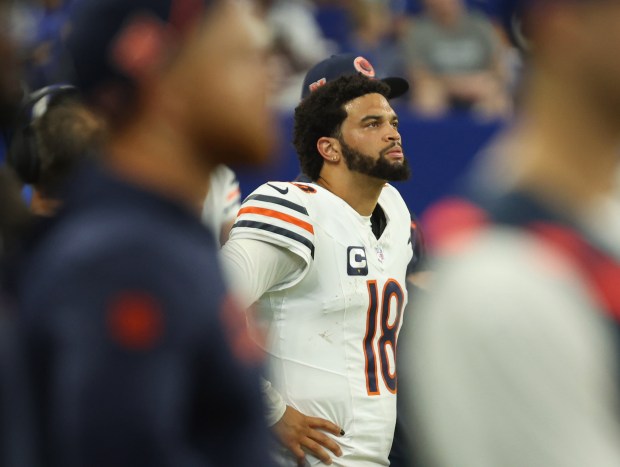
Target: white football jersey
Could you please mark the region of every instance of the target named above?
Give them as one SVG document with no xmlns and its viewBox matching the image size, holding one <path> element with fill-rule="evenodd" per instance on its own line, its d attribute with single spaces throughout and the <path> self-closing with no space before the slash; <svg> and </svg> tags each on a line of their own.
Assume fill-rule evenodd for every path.
<svg viewBox="0 0 620 467">
<path fill-rule="evenodd" d="M 336 439 L 343 451 L 343 457 L 333 459 L 335 466 L 387 466 L 395 426 L 397 381 L 395 367 L 396 343 L 407 298 L 406 285 L 406 267 L 412 256 L 409 212 L 400 194 L 391 185 L 386 185 L 379 198 L 379 204 L 385 213 L 387 225 L 380 238 L 376 239 L 367 218 L 361 216 L 341 198 L 314 184 L 271 182 L 261 186 L 243 202 L 230 238 L 251 238 L 284 247 L 302 257 L 306 263 L 304 270 L 268 291 L 260 298 L 258 320 L 266 330 L 266 350 L 269 356 L 269 379 L 288 404 L 305 414 L 330 420 L 344 429 L 345 435 Z M 311 465 L 320 464 L 317 458 L 306 456 Z M 291 456 L 289 465 L 296 465 Z"/>
</svg>

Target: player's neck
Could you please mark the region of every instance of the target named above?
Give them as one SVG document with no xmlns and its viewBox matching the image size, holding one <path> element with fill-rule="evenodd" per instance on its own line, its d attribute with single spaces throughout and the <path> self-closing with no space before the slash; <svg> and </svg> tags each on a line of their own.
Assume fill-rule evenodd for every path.
<svg viewBox="0 0 620 467">
<path fill-rule="evenodd" d="M 331 170 L 324 170 L 316 183 L 342 199 L 354 209 L 359 214 L 363 216 L 370 216 L 376 208 L 377 203 L 385 182 L 356 172 Z"/>
<path fill-rule="evenodd" d="M 126 180 L 180 202 L 195 211 L 201 206 L 205 195 L 209 175 L 213 167 L 183 135 L 178 129 L 159 119 L 146 117 L 135 123 L 121 133 L 115 135 L 108 146 L 106 154 L 106 162 L 109 168 Z"/>
<path fill-rule="evenodd" d="M 543 79 L 533 83 L 522 122 L 516 129 L 522 175 L 520 182 L 521 186 L 528 186 L 562 204 L 567 208 L 579 211 L 588 206 L 598 198 L 608 195 L 612 191 L 618 163 L 618 143 L 620 139 L 620 129 L 617 125 L 618 117 L 612 118 L 598 102 L 561 80 Z"/>
</svg>

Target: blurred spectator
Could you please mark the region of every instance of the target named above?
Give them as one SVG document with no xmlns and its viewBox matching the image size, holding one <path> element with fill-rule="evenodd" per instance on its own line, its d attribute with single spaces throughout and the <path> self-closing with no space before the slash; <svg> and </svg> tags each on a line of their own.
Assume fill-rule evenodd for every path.
<svg viewBox="0 0 620 467">
<path fill-rule="evenodd" d="M 4 155 L 6 139 L 5 130 L 12 126 L 17 118 L 21 98 L 23 93 L 20 81 L 20 71 L 17 60 L 13 38 L 9 35 L 12 16 L 11 4 L 5 0 L 0 0 L 0 147 L 0 155 Z M 28 217 L 26 209 L 21 203 L 17 194 L 18 185 L 12 174 L 3 169 L 0 175 L 0 257 L 5 249 L 7 241 L 15 235 L 15 229 L 26 221 Z"/>
<path fill-rule="evenodd" d="M 404 76 L 406 72 L 401 45 L 397 37 L 396 22 L 387 0 L 360 0 L 351 3 L 350 10 L 352 26 L 347 43 L 342 46 L 342 52 L 351 53 L 366 57 L 383 74 L 387 76 Z"/>
<path fill-rule="evenodd" d="M 0 464 L 4 467 L 16 467 L 36 465 L 32 456 L 30 402 L 24 378 L 25 374 L 19 354 L 18 335 L 14 311 L 5 298 L 4 287 L 0 287 Z M 7 33 L 10 21 L 10 9 L 8 1 L 0 0 L 0 130 L 14 121 L 18 108 L 21 95 L 18 67 L 15 59 L 13 42 Z M 14 239 L 19 238 L 21 231 L 28 223 L 31 217 L 19 197 L 18 185 L 11 172 L 3 165 L 0 169 L 0 265 L 4 266 L 6 256 L 11 250 Z M 4 267 L 0 270 L 0 284 L 4 286 L 7 276 Z M 4 144 L 0 136 L 0 145 Z"/>
<path fill-rule="evenodd" d="M 482 12 L 492 17 L 497 16 L 499 7 L 497 5 L 503 3 L 503 0 L 464 0 L 466 5 L 469 10 Z M 394 3 L 401 4 L 407 13 L 414 15 L 420 14 L 424 9 L 424 0 L 393 0 Z"/>
<path fill-rule="evenodd" d="M 33 213 L 46 216 L 53 215 L 58 207 L 60 191 L 76 168 L 81 165 L 87 154 L 93 154 L 103 141 L 104 123 L 92 113 L 79 100 L 74 86 L 54 85 L 33 92 L 24 106 L 21 125 L 13 135 L 7 162 L 12 166 L 23 183 L 33 185 L 34 189 L 31 206 Z"/>
<path fill-rule="evenodd" d="M 29 224 L 31 219 L 30 215 L 27 208 L 23 203 L 20 197 L 19 190 L 19 183 L 14 173 L 5 166 L 0 167 L 0 258 L 6 253 L 11 251 L 18 240 L 20 235 Z"/>
<path fill-rule="evenodd" d="M 64 67 L 67 59 L 64 45 L 64 41 L 70 29 L 69 16 L 75 0 L 37 0 L 28 2 L 21 2 L 16 9 L 12 29 L 18 40 L 19 52 L 24 68 L 24 78 L 31 89 L 37 89 L 62 80 Z"/>
<path fill-rule="evenodd" d="M 324 38 L 323 34 L 315 18 L 316 9 L 313 3 L 307 0 L 259 0 L 263 14 L 272 35 L 271 70 L 273 77 L 274 103 L 276 107 L 289 110 L 294 108 L 299 103 L 299 90 L 307 70 L 335 50 L 335 45 Z"/>
<path fill-rule="evenodd" d="M 12 124 L 16 116 L 19 105 L 23 92 L 21 86 L 21 78 L 15 48 L 14 42 L 10 36 L 11 29 L 10 25 L 13 19 L 12 10 L 7 0 L 0 0 L 0 130 L 1 130 Z"/>
<path fill-rule="evenodd" d="M 500 39 L 489 20 L 480 14 L 468 11 L 462 0 L 425 0 L 425 14 L 414 20 L 411 30 L 405 40 L 406 60 L 414 83 L 413 104 L 421 113 L 432 116 L 442 115 L 451 108 L 469 108 L 478 115 L 487 118 L 507 117 L 510 113 L 511 107 L 507 86 L 508 77 L 502 58 L 502 47 Z"/>
<path fill-rule="evenodd" d="M 105 121 L 109 134 L 99 160 L 86 165 L 74 178 L 64 196 L 61 212 L 41 224 L 28 240 L 15 273 L 16 296 L 34 393 L 39 440 L 40 465 L 71 467 L 86 466 L 270 466 L 267 453 L 269 443 L 258 382 L 262 357 L 248 336 L 245 317 L 227 293 L 218 265 L 216 242 L 201 222 L 198 207 L 205 195 L 205 181 L 220 162 L 261 164 L 273 148 L 273 122 L 266 105 L 266 79 L 263 30 L 241 2 L 218 0 L 83 0 L 67 46 L 73 58 L 76 85 Z"/>
<path fill-rule="evenodd" d="M 349 33 L 350 25 L 350 14 L 349 10 L 351 2 L 347 0 L 328 0 L 324 1 L 315 1 L 316 7 L 316 20 L 325 38 L 334 42 L 339 50 L 342 48 L 342 44 L 346 44 Z"/>
</svg>

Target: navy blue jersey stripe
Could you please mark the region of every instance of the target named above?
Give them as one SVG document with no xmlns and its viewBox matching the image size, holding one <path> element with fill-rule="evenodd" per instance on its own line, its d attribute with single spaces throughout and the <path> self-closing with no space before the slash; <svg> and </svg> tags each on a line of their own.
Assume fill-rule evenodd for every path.
<svg viewBox="0 0 620 467">
<path fill-rule="evenodd" d="M 305 215 L 309 215 L 308 214 L 307 210 L 302 206 L 287 200 L 272 196 L 258 194 L 254 195 L 249 195 L 244 202 L 244 203 L 250 200 L 254 200 L 272 203 L 280 205 L 289 208 Z"/>
<path fill-rule="evenodd" d="M 253 221 L 241 220 L 233 224 L 233 228 L 242 227 L 253 228 L 263 230 L 287 237 L 296 241 L 304 245 L 310 250 L 312 258 L 314 258 L 314 245 L 311 241 L 304 237 L 289 230 L 265 223 Z"/>
</svg>

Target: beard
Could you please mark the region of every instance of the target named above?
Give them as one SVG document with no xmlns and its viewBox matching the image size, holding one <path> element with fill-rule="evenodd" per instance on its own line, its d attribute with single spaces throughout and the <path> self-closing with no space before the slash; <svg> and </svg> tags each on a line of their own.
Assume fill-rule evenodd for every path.
<svg viewBox="0 0 620 467">
<path fill-rule="evenodd" d="M 342 150 L 343 158 L 349 170 L 370 176 L 381 180 L 390 181 L 403 181 L 409 179 L 411 174 L 410 168 L 406 158 L 401 162 L 390 162 L 385 155 L 397 145 L 397 142 L 380 151 L 378 160 L 373 157 L 356 150 L 345 143 L 341 136 L 339 140 Z"/>
</svg>

